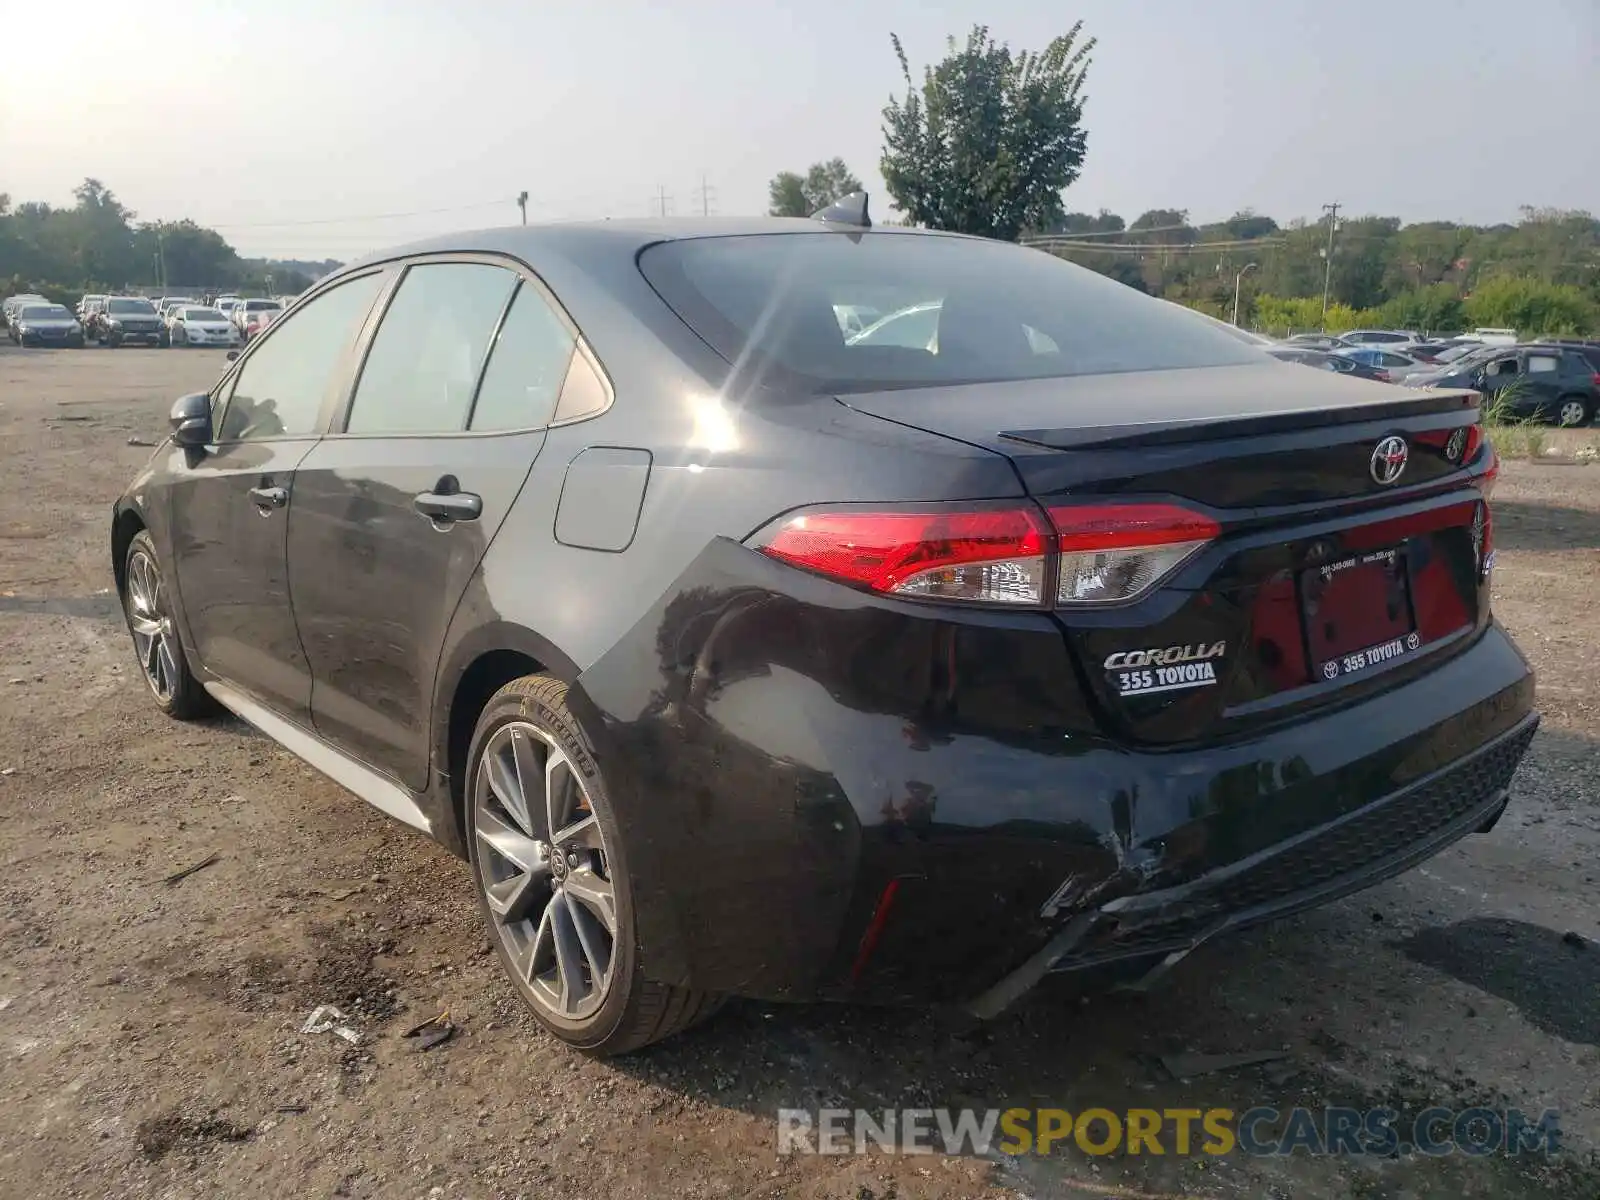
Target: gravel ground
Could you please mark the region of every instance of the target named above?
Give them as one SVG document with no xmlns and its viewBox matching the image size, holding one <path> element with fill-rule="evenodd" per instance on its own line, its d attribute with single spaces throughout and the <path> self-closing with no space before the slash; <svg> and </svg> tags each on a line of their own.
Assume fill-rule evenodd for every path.
<svg viewBox="0 0 1600 1200">
<path fill-rule="evenodd" d="M 1539 668 L 1545 722 L 1499 827 L 1368 893 L 1194 954 L 1154 995 L 1077 1001 L 1050 987 L 978 1032 L 954 1030 L 927 1013 L 732 1005 L 706 1027 L 623 1063 L 592 1063 L 538 1033 L 500 977 L 477 918 L 464 865 L 383 818 L 236 721 L 175 725 L 148 703 L 114 605 L 106 549 L 109 503 L 146 458 L 174 396 L 206 387 L 224 365 L 213 351 L 21 352 L 0 347 L 0 1049 L 7 1102 L 0 1110 L 0 1197 L 770 1197 L 887 1200 L 891 1197 L 1539 1197 L 1590 1200 L 1600 1194 L 1600 761 L 1594 753 L 1600 640 L 1590 623 L 1600 582 L 1600 466 L 1507 463 L 1497 494 L 1498 611 Z M 854 1106 L 1250 1107 L 1262 1103 L 1558 1107 L 1567 1149 L 1552 1163 L 1527 1159 L 1087 1158 L 1074 1149 L 1015 1161 L 923 1156 L 777 1156 L 775 1110 L 828 1102 Z M 1164 1053 L 1282 1051 L 1283 1062 L 1174 1083 L 1156 1063 Z M 299 1029 L 318 1003 L 340 1004 L 361 1036 L 357 1045 Z M 461 1032 L 426 1053 L 399 1034 L 445 1007 Z M 214 855 L 217 861 L 173 885 L 163 878 Z"/>
</svg>

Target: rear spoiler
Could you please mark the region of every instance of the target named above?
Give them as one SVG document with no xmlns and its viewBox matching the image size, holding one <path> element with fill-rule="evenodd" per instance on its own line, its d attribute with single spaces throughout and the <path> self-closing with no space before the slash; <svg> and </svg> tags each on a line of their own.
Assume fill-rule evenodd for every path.
<svg viewBox="0 0 1600 1200">
<path fill-rule="evenodd" d="M 1416 391 L 1406 398 L 1365 404 L 1295 410 L 1259 415 L 1104 426 L 1002 431 L 999 438 L 1049 449 L 1064 450 L 1091 448 L 1112 449 L 1194 443 L 1320 427 L 1347 425 L 1441 414 L 1478 413 L 1480 394 L 1470 390 Z"/>
</svg>

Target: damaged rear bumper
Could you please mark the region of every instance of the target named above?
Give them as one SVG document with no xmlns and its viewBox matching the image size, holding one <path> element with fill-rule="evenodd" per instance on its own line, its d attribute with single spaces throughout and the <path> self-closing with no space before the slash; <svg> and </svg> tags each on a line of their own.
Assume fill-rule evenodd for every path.
<svg viewBox="0 0 1600 1200">
<path fill-rule="evenodd" d="M 960 614 L 859 593 L 716 541 L 620 643 L 576 678 L 568 698 L 595 747 L 624 839 L 643 969 L 652 979 L 712 991 L 770 999 L 944 1002 L 997 1011 L 1047 972 L 1180 954 L 1223 931 L 1330 900 L 1405 869 L 1494 817 L 1536 725 L 1532 671 L 1497 624 L 1431 673 L 1353 703 L 1222 744 L 1167 750 L 1132 749 L 1102 735 L 1056 622 L 1046 613 Z"/>
<path fill-rule="evenodd" d="M 1537 729 L 1539 716 L 1531 714 L 1471 756 L 1329 824 L 1179 886 L 1121 896 L 1075 918 L 1028 961 L 968 1004 L 974 1015 L 985 1018 L 996 1015 L 1050 972 L 1093 970 L 1131 959 L 1153 962 L 1134 987 L 1147 987 L 1203 943 L 1221 935 L 1331 902 L 1401 874 L 1473 832 L 1488 831 L 1507 807 L 1509 782 Z"/>
</svg>

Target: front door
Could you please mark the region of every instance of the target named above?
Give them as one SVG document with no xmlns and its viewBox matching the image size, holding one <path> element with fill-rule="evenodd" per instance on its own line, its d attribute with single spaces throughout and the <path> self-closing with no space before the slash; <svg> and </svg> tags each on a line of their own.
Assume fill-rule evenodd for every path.
<svg viewBox="0 0 1600 1200">
<path fill-rule="evenodd" d="M 441 648 L 453 611 L 536 459 L 571 358 L 575 336 L 536 283 L 499 264 L 483 261 L 424 261 L 408 266 L 371 340 L 343 428 L 318 444 L 300 466 L 287 550 L 300 632 L 313 671 L 312 716 L 318 732 L 344 750 L 418 791 L 427 785 L 433 686 Z"/>
<path fill-rule="evenodd" d="M 255 346 L 218 390 L 214 403 L 214 444 L 201 453 L 190 452 L 171 490 L 171 531 L 178 590 L 190 636 L 203 668 L 248 692 L 264 704 L 290 718 L 308 721 L 311 676 L 293 616 L 287 558 L 287 529 L 295 501 L 296 471 L 325 427 L 338 380 L 346 377 L 353 342 L 379 291 L 381 272 L 336 286 L 311 300 Z"/>
</svg>

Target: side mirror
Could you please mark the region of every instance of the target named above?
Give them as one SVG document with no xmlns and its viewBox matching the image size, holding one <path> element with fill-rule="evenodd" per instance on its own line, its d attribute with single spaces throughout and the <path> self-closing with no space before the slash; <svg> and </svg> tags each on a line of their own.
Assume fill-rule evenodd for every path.
<svg viewBox="0 0 1600 1200">
<path fill-rule="evenodd" d="M 240 352 L 236 349 L 232 349 L 227 352 L 226 356 L 226 360 L 230 362 L 236 361 L 240 356 Z"/>
<path fill-rule="evenodd" d="M 169 422 L 173 430 L 172 437 L 174 444 L 187 448 L 202 447 L 213 441 L 211 414 L 211 399 L 208 393 L 198 393 L 182 397 L 173 406 L 169 415 Z"/>
</svg>

